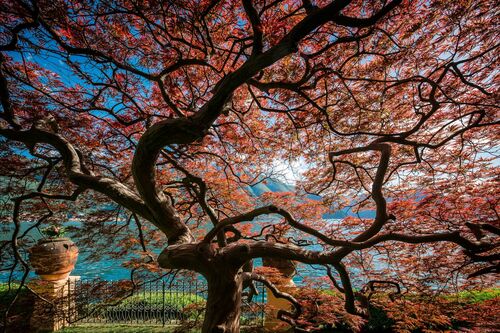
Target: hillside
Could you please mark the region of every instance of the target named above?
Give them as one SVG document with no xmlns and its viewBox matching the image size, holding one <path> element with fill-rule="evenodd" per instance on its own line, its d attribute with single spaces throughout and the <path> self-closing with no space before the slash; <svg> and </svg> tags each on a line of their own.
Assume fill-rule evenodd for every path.
<svg viewBox="0 0 500 333">
<path fill-rule="evenodd" d="M 252 186 L 248 186 L 247 189 L 250 194 L 256 197 L 260 197 L 263 193 L 270 192 L 276 193 L 283 192 L 291 192 L 295 191 L 295 187 L 292 185 L 286 184 L 279 180 L 270 178 Z M 357 216 L 349 209 L 343 209 L 332 213 L 323 215 L 323 218 L 328 219 L 341 219 L 350 216 Z M 359 217 L 366 218 L 374 218 L 374 211 L 363 211 L 359 213 Z M 321 197 L 313 195 L 309 195 L 309 198 L 315 200 L 321 200 Z"/>
</svg>

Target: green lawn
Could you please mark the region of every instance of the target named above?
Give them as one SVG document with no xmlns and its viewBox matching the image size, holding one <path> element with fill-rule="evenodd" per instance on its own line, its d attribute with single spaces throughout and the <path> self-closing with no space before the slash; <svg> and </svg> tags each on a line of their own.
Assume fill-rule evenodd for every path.
<svg viewBox="0 0 500 333">
<path fill-rule="evenodd" d="M 124 300 L 114 308 L 119 309 L 135 308 L 141 306 L 147 307 L 150 306 L 154 307 L 159 304 L 163 304 L 167 307 L 181 311 L 185 308 L 193 304 L 198 304 L 202 307 L 205 302 L 203 298 L 195 294 L 185 293 L 171 291 L 166 293 L 164 298 L 162 292 L 147 292 L 134 295 Z M 106 325 L 92 324 L 83 324 L 76 326 L 67 328 L 59 331 L 63 333 L 85 333 L 89 332 L 104 333 L 145 333 L 152 332 L 175 333 L 179 332 L 186 333 L 200 333 L 199 329 L 179 329 L 179 327 L 172 326 L 160 327 L 162 326 L 134 325 L 126 325 L 110 324 Z M 458 302 L 464 304 L 473 304 L 482 302 L 500 297 L 500 288 L 491 288 L 477 291 L 463 291 L 458 293 L 441 295 L 446 300 Z M 19 285 L 12 283 L 10 291 L 5 283 L 0 283 L 0 310 L 11 301 Z M 19 302 L 14 308 L 12 312 L 21 317 L 29 315 L 32 310 L 30 306 L 32 301 L 26 299 L 25 302 Z M 322 290 L 325 294 L 338 295 L 338 292 L 331 290 Z M 25 295 L 30 295 L 25 288 L 22 292 Z M 255 329 L 247 329 L 246 332 L 255 332 Z M 415 297 L 418 295 L 405 295 L 409 298 Z"/>
<path fill-rule="evenodd" d="M 130 325 L 108 325 L 104 326 L 90 325 L 83 325 L 81 326 L 76 326 L 63 329 L 57 332 L 64 333 L 155 333 L 159 332 L 166 333 L 174 333 L 178 332 L 187 333 L 198 333 L 202 331 L 199 329 L 191 329 L 189 330 L 185 328 L 180 329 L 178 327 L 170 326 L 163 327 L 159 326 L 150 326 L 144 325 L 140 326 Z M 260 332 L 258 329 L 250 327 L 245 326 L 241 328 L 242 333 L 253 333 Z M 175 329 L 178 328 L 177 332 Z"/>
<path fill-rule="evenodd" d="M 108 325 L 104 326 L 90 325 L 83 325 L 81 326 L 76 326 L 63 329 L 57 332 L 64 333 L 158 333 L 156 332 L 169 333 L 179 332 L 186 333 L 198 333 L 202 331 L 199 329 L 190 329 L 183 328 L 179 330 L 179 327 L 171 326 L 162 327 L 160 326 L 150 326 L 144 325 L 140 326 L 130 325 Z M 242 333 L 253 333 L 260 332 L 258 329 L 246 326 L 241 328 Z M 178 328 L 178 331 L 174 330 Z"/>
<path fill-rule="evenodd" d="M 154 333 L 158 332 L 167 333 L 173 333 L 175 329 L 174 327 L 148 326 L 141 326 L 119 325 L 112 325 L 100 326 L 87 325 L 83 326 L 77 326 L 63 329 L 58 332 L 65 333 L 125 333 Z M 195 333 L 200 331 L 198 330 L 193 330 L 189 331 L 183 330 L 182 333 Z"/>
<path fill-rule="evenodd" d="M 493 288 L 489 289 L 479 290 L 464 291 L 454 294 L 447 295 L 445 298 L 452 301 L 455 300 L 463 302 L 472 303 L 482 302 L 485 301 L 496 298 L 496 297 L 500 297 L 500 288 Z"/>
</svg>

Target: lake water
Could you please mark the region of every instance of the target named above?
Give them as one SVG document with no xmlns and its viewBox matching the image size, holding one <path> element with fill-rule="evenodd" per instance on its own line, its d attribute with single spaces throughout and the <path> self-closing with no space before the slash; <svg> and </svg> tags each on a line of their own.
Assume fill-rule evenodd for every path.
<svg viewBox="0 0 500 333">
<path fill-rule="evenodd" d="M 100 261 L 88 260 L 92 255 L 91 251 L 86 251 L 80 245 L 79 249 L 80 253 L 74 270 L 70 275 L 79 276 L 84 280 L 95 279 L 100 279 L 112 281 L 126 279 L 130 279 L 131 271 L 121 265 L 125 261 L 123 258 L 119 259 L 112 258 L 104 256 Z M 309 266 L 303 265 L 297 265 L 297 274 L 294 278 L 295 284 L 301 284 L 304 277 L 317 277 L 326 275 L 323 270 L 314 269 Z M 0 241 L 10 240 L 11 232 L 2 232 L 0 235 Z M 0 273 L 0 283 L 8 281 L 9 273 L 4 271 Z M 42 237 L 38 231 L 34 230 L 30 234 L 31 238 L 36 240 Z M 257 258 L 254 262 L 254 267 L 262 266 L 262 260 Z M 31 223 L 22 223 L 21 233 L 29 227 Z M 15 274 L 14 279 L 20 279 L 22 275 L 22 271 Z M 34 272 L 30 272 L 31 277 L 35 276 Z M 70 222 L 70 224 L 77 224 L 80 222 Z M 320 249 L 318 247 L 309 249 Z M 157 250 L 158 254 L 162 249 Z"/>
</svg>

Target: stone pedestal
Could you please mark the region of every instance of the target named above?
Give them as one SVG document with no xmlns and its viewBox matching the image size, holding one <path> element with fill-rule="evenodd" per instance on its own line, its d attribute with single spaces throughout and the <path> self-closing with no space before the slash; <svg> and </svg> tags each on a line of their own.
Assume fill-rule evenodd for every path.
<svg viewBox="0 0 500 333">
<path fill-rule="evenodd" d="M 39 297 L 35 296 L 33 313 L 30 320 L 30 327 L 33 332 L 50 332 L 57 331 L 68 326 L 71 319 L 76 317 L 74 292 L 75 284 L 80 278 L 79 276 L 71 276 L 65 279 L 54 281 L 47 281 L 39 279 L 31 281 L 28 285 Z"/>
<path fill-rule="evenodd" d="M 265 322 L 264 326 L 268 331 L 272 332 L 281 331 L 279 330 L 285 331 L 291 327 L 281 320 L 277 319 L 277 315 L 278 311 L 282 309 L 287 311 L 292 310 L 293 306 L 288 300 L 281 298 L 275 297 L 271 290 L 266 287 L 267 300 L 267 304 L 270 308 L 266 314 Z M 294 281 L 290 278 L 277 285 L 276 286 L 280 291 L 289 293 L 295 286 Z"/>
</svg>

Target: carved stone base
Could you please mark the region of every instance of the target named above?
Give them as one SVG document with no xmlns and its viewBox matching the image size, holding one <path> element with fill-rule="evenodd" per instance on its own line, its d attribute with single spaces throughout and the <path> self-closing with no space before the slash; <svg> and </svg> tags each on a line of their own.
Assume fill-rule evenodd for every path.
<svg viewBox="0 0 500 333">
<path fill-rule="evenodd" d="M 40 297 L 35 297 L 33 313 L 30 320 L 31 332 L 52 332 L 57 331 L 69 325 L 70 320 L 76 316 L 75 311 L 74 290 L 75 282 L 81 278 L 78 276 L 71 276 L 66 279 L 54 281 L 48 281 L 37 279 L 32 281 L 27 285 Z"/>
</svg>

